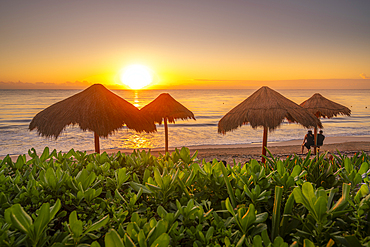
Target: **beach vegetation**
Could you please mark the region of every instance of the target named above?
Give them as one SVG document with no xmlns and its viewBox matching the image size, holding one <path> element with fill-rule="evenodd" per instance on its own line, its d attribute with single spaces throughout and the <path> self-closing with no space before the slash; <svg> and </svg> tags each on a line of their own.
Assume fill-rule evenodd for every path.
<svg viewBox="0 0 370 247">
<path fill-rule="evenodd" d="M 138 246 L 142 247 L 157 246 L 262 246 L 370 246 L 370 226 L 369 155 L 363 152 L 350 157 L 339 153 L 334 154 L 308 155 L 302 158 L 292 154 L 284 159 L 267 155 L 265 164 L 253 159 L 244 164 L 234 162 L 230 165 L 216 159 L 210 162 L 197 159 L 197 152 L 192 154 L 186 147 L 164 155 L 154 156 L 149 151 L 137 150 L 128 155 L 120 152 L 113 154 L 89 154 L 71 149 L 65 153 L 45 148 L 41 154 L 37 154 L 35 148 L 29 151 L 28 156 L 22 155 L 12 159 L 9 155 L 0 161 L 0 246 L 92 246 Z"/>
</svg>

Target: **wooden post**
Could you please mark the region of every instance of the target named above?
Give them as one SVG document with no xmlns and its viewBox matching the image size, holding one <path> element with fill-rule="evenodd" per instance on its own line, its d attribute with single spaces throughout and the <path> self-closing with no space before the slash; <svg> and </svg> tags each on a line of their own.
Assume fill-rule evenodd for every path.
<svg viewBox="0 0 370 247">
<path fill-rule="evenodd" d="M 317 145 L 317 127 L 315 127 L 314 130 L 314 155 L 316 155 Z"/>
<path fill-rule="evenodd" d="M 167 154 L 168 150 L 168 128 L 167 121 L 167 117 L 165 117 L 164 120 L 165 136 L 165 151 Z"/>
<path fill-rule="evenodd" d="M 100 153 L 100 147 L 99 140 L 99 136 L 95 131 L 94 133 L 94 137 L 95 147 L 95 151 L 96 153 Z"/>
<path fill-rule="evenodd" d="M 263 139 L 262 151 L 262 155 L 266 156 L 267 139 L 268 129 L 268 128 L 264 126 Z M 262 163 L 265 163 L 265 159 L 266 158 L 262 157 Z"/>
</svg>

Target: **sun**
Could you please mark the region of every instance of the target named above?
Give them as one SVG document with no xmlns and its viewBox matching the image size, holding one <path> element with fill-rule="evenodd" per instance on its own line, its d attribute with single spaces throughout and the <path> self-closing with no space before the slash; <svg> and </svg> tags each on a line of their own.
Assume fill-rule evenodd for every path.
<svg viewBox="0 0 370 247">
<path fill-rule="evenodd" d="M 120 77 L 121 82 L 126 85 L 132 89 L 141 89 L 147 86 L 152 82 L 153 78 L 150 69 L 145 66 L 138 64 L 134 64 L 127 67 L 121 72 Z"/>
</svg>

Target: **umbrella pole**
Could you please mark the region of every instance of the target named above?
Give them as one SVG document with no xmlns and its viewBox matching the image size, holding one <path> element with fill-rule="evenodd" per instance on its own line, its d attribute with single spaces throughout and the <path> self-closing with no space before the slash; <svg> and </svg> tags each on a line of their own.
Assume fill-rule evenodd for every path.
<svg viewBox="0 0 370 247">
<path fill-rule="evenodd" d="M 95 151 L 96 153 L 100 153 L 100 147 L 99 140 L 99 136 L 95 131 L 94 133 L 94 137 L 95 147 Z"/>
<path fill-rule="evenodd" d="M 315 127 L 314 130 L 314 155 L 316 155 L 317 145 L 317 127 Z"/>
<path fill-rule="evenodd" d="M 263 139 L 262 151 L 262 155 L 266 156 L 267 139 L 268 130 L 267 127 L 264 126 Z M 265 163 L 265 159 L 266 158 L 262 157 L 262 163 Z"/>
<path fill-rule="evenodd" d="M 167 117 L 164 118 L 165 135 L 165 151 L 167 154 L 168 150 L 168 128 L 167 121 Z"/>
</svg>

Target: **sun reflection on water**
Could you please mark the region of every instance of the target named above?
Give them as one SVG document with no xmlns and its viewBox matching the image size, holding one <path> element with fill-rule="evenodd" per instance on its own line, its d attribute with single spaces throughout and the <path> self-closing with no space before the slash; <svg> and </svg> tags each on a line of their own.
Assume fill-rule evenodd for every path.
<svg viewBox="0 0 370 247">
<path fill-rule="evenodd" d="M 122 139 L 124 148 L 136 149 L 141 148 L 153 148 L 154 145 L 153 140 L 151 137 L 146 134 L 134 134 L 129 136 L 127 136 L 129 137 L 123 140 Z"/>
<path fill-rule="evenodd" d="M 140 104 L 139 105 L 139 101 L 140 103 L 138 95 L 138 91 L 135 91 L 134 94 L 134 104 L 133 105 L 138 108 L 139 108 Z"/>
</svg>

